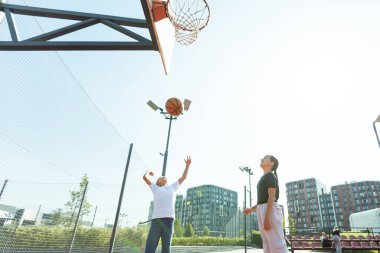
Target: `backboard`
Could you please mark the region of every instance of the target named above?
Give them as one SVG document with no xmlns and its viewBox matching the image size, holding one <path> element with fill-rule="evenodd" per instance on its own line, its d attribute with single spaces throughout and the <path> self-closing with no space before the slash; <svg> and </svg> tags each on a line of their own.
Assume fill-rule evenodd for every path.
<svg viewBox="0 0 380 253">
<path fill-rule="evenodd" d="M 149 23 L 148 26 L 151 25 L 154 32 L 155 33 L 150 35 L 156 39 L 152 38 L 152 41 L 156 40 L 159 53 L 160 51 L 161 58 L 164 68 L 166 74 L 169 74 L 172 56 L 175 40 L 175 29 L 168 17 L 158 17 L 156 11 L 156 18 L 154 14 L 153 9 L 161 6 L 165 9 L 164 5 L 167 0 L 140 0 L 142 1 L 146 1 L 146 5 L 145 7 L 143 3 L 144 13 L 149 13 L 150 17 L 146 17 L 147 22 Z M 145 10 L 146 7 L 148 10 Z"/>
</svg>

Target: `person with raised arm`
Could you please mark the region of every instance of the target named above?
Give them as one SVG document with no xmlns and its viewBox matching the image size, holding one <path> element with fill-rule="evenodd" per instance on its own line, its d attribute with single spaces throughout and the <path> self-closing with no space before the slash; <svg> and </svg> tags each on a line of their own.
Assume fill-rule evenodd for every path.
<svg viewBox="0 0 380 253">
<path fill-rule="evenodd" d="M 155 253 L 160 239 L 161 237 L 162 249 L 162 253 L 170 253 L 170 249 L 172 238 L 175 215 L 175 210 L 176 192 L 187 177 L 188 172 L 191 162 L 191 156 L 186 156 L 188 157 L 184 160 L 186 165 L 182 176 L 175 182 L 169 185 L 166 177 L 164 176 L 159 177 L 154 184 L 149 180 L 148 176 L 154 176 L 153 171 L 148 171 L 144 174 L 143 179 L 145 181 L 152 191 L 154 200 L 154 206 L 150 229 L 148 235 L 146 243 L 145 253 Z"/>
</svg>

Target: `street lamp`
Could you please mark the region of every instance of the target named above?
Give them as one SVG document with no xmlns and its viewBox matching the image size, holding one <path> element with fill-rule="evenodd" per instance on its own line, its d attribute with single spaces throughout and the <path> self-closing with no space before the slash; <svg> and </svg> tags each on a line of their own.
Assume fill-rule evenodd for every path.
<svg viewBox="0 0 380 253">
<path fill-rule="evenodd" d="M 201 210 L 202 212 L 201 205 L 201 200 L 203 193 L 202 195 L 202 191 L 198 190 L 196 193 L 198 209 L 197 212 L 197 229 L 200 236 L 201 230 L 202 229 L 201 226 L 200 222 L 201 220 Z"/>
<path fill-rule="evenodd" d="M 168 119 L 169 121 L 169 127 L 167 139 L 166 148 L 164 155 L 164 160 L 163 165 L 162 176 L 165 176 L 166 172 L 166 168 L 168 155 L 168 149 L 170 136 L 172 120 L 176 120 L 182 113 L 177 116 L 170 115 L 169 113 L 165 111 L 160 107 L 157 106 L 153 101 L 149 100 L 147 103 L 149 107 L 150 107 L 155 111 L 159 110 L 160 112 L 160 114 L 164 115 L 165 119 Z M 184 110 L 187 111 L 188 111 L 191 103 L 191 101 L 187 99 L 185 99 L 184 102 Z"/>
<path fill-rule="evenodd" d="M 249 179 L 249 195 L 250 209 L 252 206 L 252 202 L 251 185 L 251 177 L 253 174 L 252 169 L 246 166 L 240 166 L 239 169 L 243 172 L 244 172 L 248 173 Z M 250 217 L 249 222 L 250 238 L 252 242 L 252 228 L 253 226 L 251 218 Z M 245 190 L 246 192 L 246 188 L 245 186 Z M 244 194 L 246 194 L 245 192 Z"/>
<path fill-rule="evenodd" d="M 247 172 L 249 176 L 249 193 L 250 207 L 252 207 L 252 202 L 251 187 L 251 177 L 253 174 L 252 169 L 246 166 L 240 166 L 239 169 L 243 172 Z"/>
<path fill-rule="evenodd" d="M 380 141 L 377 131 L 375 124 L 376 122 L 380 123 L 380 114 L 378 117 L 373 123 L 374 130 L 376 135 L 379 147 L 380 147 Z"/>
<path fill-rule="evenodd" d="M 247 232 L 247 217 L 248 216 L 244 215 L 244 235 L 245 249 L 245 253 L 247 253 L 247 234 L 246 236 Z M 244 198 L 243 209 L 246 209 L 246 192 L 247 190 L 245 185 L 244 188 Z"/>
</svg>

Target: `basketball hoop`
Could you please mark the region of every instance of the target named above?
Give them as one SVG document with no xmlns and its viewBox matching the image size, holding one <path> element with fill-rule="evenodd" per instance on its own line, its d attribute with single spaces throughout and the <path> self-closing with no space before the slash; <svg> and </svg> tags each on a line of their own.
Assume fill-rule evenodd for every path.
<svg viewBox="0 0 380 253">
<path fill-rule="evenodd" d="M 188 45 L 194 42 L 197 38 L 198 34 L 202 29 L 206 27 L 209 21 L 210 14 L 210 10 L 208 5 L 205 0 L 168 0 L 166 5 L 166 9 L 167 15 L 170 20 L 174 26 L 176 30 L 175 35 L 177 42 L 183 45 Z"/>
<path fill-rule="evenodd" d="M 183 45 L 188 45 L 194 42 L 197 38 L 198 34 L 201 30 L 207 26 L 209 20 L 210 14 L 210 10 L 206 0 L 153 0 L 153 17 L 156 22 L 168 17 L 175 29 L 175 35 L 177 42 Z"/>
<path fill-rule="evenodd" d="M 189 45 L 193 43 L 197 38 L 198 34 L 198 31 L 190 31 L 179 29 L 175 29 L 175 33 L 176 41 L 180 43 L 182 45 Z"/>
</svg>

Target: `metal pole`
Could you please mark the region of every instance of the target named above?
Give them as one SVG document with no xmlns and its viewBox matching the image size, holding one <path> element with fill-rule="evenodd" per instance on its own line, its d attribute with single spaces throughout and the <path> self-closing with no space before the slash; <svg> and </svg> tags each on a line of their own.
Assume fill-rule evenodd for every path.
<svg viewBox="0 0 380 253">
<path fill-rule="evenodd" d="M 169 121 L 169 127 L 167 139 L 166 148 L 165 152 L 164 159 L 163 167 L 162 176 L 165 176 L 166 172 L 166 168 L 168 155 L 168 151 L 170 136 L 171 130 L 171 126 L 173 118 L 173 116 L 170 116 Z"/>
<path fill-rule="evenodd" d="M 240 238 L 240 227 L 241 221 L 240 223 L 241 219 L 240 216 L 241 218 L 241 214 L 239 213 L 241 213 L 239 210 L 238 217 L 238 238 Z"/>
<path fill-rule="evenodd" d="M 252 207 L 252 202 L 251 187 L 251 170 L 249 170 L 248 174 L 249 172 L 249 194 L 250 196 L 249 195 L 250 199 L 250 207 Z"/>
<path fill-rule="evenodd" d="M 247 223 L 246 225 L 247 218 L 246 220 L 247 216 L 245 214 L 244 217 L 244 233 L 245 249 L 245 253 L 247 253 L 247 235 L 246 237 L 247 229 L 246 227 Z M 244 186 L 244 210 L 246 207 L 246 186 Z"/>
<path fill-rule="evenodd" d="M 74 227 L 73 233 L 71 241 L 70 250 L 69 248 L 69 253 L 71 253 L 74 244 L 76 232 L 79 220 L 81 214 L 82 208 L 86 193 L 88 184 L 88 181 L 86 181 L 86 184 L 83 193 L 80 205 L 78 212 L 78 213 Z"/>
<path fill-rule="evenodd" d="M 93 227 L 96 215 L 98 206 L 96 206 L 93 218 L 92 222 L 91 227 Z"/>
<path fill-rule="evenodd" d="M 74 209 L 72 213 L 69 226 L 71 226 L 72 223 L 75 215 L 76 210 L 78 203 L 77 199 L 74 206 Z"/>
<path fill-rule="evenodd" d="M 250 241 L 252 244 L 253 238 L 252 232 L 253 222 L 253 214 L 250 214 L 249 219 L 249 229 Z M 250 167 L 248 171 L 247 171 L 249 175 L 249 195 L 250 205 L 250 209 L 252 206 L 252 202 L 251 185 L 251 170 Z"/>
<path fill-rule="evenodd" d="M 120 193 L 119 198 L 117 210 L 114 223 L 113 226 L 111 238 L 108 252 L 111 253 L 113 252 L 113 250 L 115 239 L 118 220 L 120 213 L 121 206 L 123 198 L 123 196 L 126 180 L 130 162 L 132 150 L 133 148 L 133 142 L 132 144 L 131 142 L 128 156 L 125 170 L 123 179 Z"/>
<path fill-rule="evenodd" d="M 36 217 L 34 223 L 35 227 L 36 226 L 37 220 L 41 210 L 41 206 L 40 204 L 36 215 Z"/>
<path fill-rule="evenodd" d="M 373 126 L 377 139 L 379 147 L 380 149 L 380 141 L 377 130 L 375 125 L 376 121 L 374 123 L 373 121 Z"/>
<path fill-rule="evenodd" d="M 4 183 L 1 191 L 0 192 L 0 201 L 2 196 L 2 195 L 8 182 L 7 178 Z"/>
</svg>

